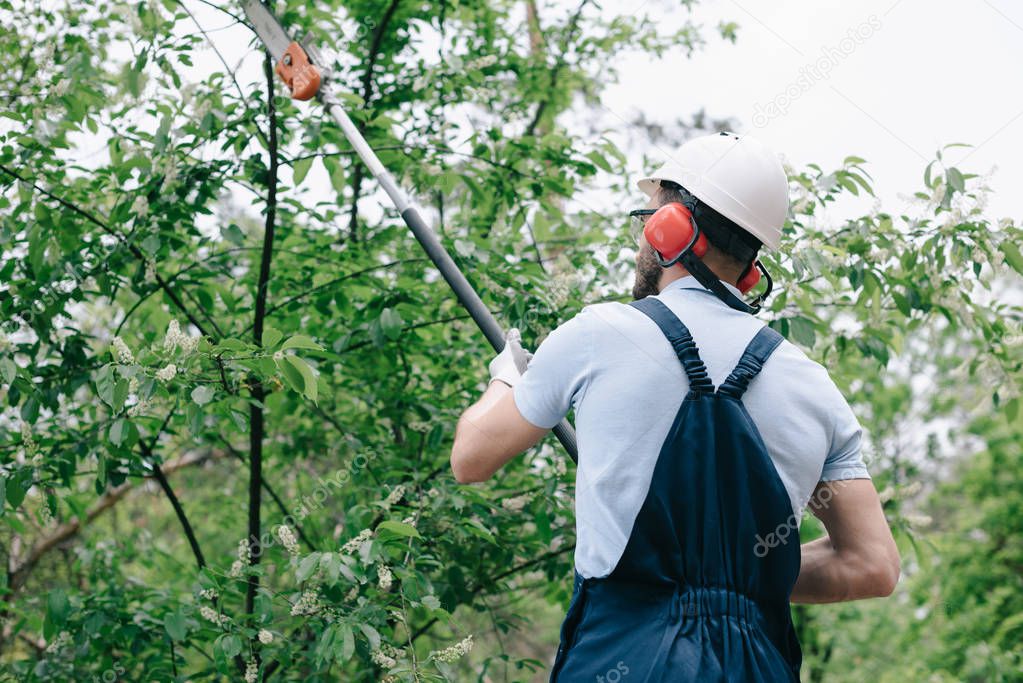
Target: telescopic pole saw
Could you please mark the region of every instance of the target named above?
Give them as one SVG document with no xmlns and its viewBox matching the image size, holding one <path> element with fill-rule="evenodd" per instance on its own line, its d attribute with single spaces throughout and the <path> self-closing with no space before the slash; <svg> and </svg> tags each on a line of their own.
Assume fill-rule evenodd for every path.
<svg viewBox="0 0 1023 683">
<path fill-rule="evenodd" d="M 325 64 L 318 50 L 307 38 L 301 42 L 291 40 L 273 13 L 258 0 L 243 0 L 243 7 L 246 15 L 276 65 L 276 71 L 289 88 L 294 99 L 307 100 L 316 97 L 336 122 L 362 161 L 382 187 L 415 237 L 495 351 L 501 351 L 506 343 L 503 330 L 407 196 L 398 186 L 347 114 L 318 65 Z M 552 430 L 574 462 L 578 460 L 575 432 L 566 419 Z"/>
</svg>

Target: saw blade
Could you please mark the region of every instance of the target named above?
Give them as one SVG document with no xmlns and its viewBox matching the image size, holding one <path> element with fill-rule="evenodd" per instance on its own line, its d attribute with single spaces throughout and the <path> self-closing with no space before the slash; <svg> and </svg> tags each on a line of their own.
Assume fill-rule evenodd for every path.
<svg viewBox="0 0 1023 683">
<path fill-rule="evenodd" d="M 292 41 L 273 13 L 259 0 L 244 0 L 243 7 L 245 13 L 259 37 L 275 62 L 281 59 L 288 47 Z"/>
</svg>

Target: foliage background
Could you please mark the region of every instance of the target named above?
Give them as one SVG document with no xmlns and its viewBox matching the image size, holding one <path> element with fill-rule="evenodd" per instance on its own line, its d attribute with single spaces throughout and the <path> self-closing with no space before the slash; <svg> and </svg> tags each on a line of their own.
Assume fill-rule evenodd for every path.
<svg viewBox="0 0 1023 683">
<path fill-rule="evenodd" d="M 0 499 L 0 551 L 5 561 L 0 659 L 10 680 L 438 680 L 543 680 L 569 591 L 573 545 L 572 471 L 551 439 L 480 488 L 455 485 L 446 457 L 456 417 L 482 387 L 489 351 L 341 137 L 316 107 L 293 104 L 266 73 L 233 4 L 186 0 L 104 4 L 0 0 L 0 49 L 11 66 L 0 114 Z M 851 155 L 840 168 L 790 168 L 794 202 L 782 253 L 766 262 L 784 289 L 762 315 L 831 371 L 869 433 L 867 457 L 904 555 L 904 577 L 893 599 L 796 609 L 808 680 L 1023 680 L 1023 492 L 1021 486 L 1019 226 L 985 214 L 985 178 L 943 164 L 939 151 L 906 209 L 835 220 L 821 217 L 845 197 L 872 193 L 868 162 Z M 427 210 L 440 235 L 494 312 L 533 344 L 588 302 L 625 299 L 632 258 L 620 214 L 590 207 L 597 193 L 618 207 L 634 203 L 625 168 L 647 149 L 577 124 L 599 101 L 621 50 L 696 50 L 709 39 L 742 40 L 739 26 L 689 23 L 671 35 L 640 17 L 607 15 L 588 1 L 569 7 L 523 2 L 390 2 L 275 3 L 285 25 L 335 38 L 334 75 L 369 142 Z M 633 121 L 635 130 L 669 149 L 689 135 L 729 126 L 697 115 L 691 125 L 667 133 Z M 802 526 L 804 541 L 821 532 L 811 519 Z M 248 54 L 245 68 L 225 54 Z"/>
</svg>

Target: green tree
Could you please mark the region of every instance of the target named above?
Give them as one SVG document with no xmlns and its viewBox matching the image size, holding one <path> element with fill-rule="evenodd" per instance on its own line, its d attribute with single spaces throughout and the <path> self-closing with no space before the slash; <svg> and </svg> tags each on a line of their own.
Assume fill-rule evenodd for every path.
<svg viewBox="0 0 1023 683">
<path fill-rule="evenodd" d="M 550 439 L 484 487 L 458 487 L 447 473 L 447 455 L 456 416 L 480 389 L 489 350 L 393 212 L 380 212 L 377 191 L 342 136 L 316 108 L 289 102 L 257 52 L 239 69 L 215 23 L 237 21 L 235 5 L 170 0 L 97 6 L 0 1 L 0 49 L 13 67 L 0 130 L 0 407 L 1 542 L 6 564 L 0 658 L 18 680 L 273 678 L 280 680 L 459 680 L 486 675 L 523 679 L 542 669 L 553 630 L 534 649 L 505 646 L 502 633 L 529 631 L 522 615 L 542 615 L 554 626 L 568 594 L 573 544 L 571 470 Z M 529 3 L 405 3 L 276 3 L 285 25 L 340 40 L 333 70 L 356 122 L 383 160 L 426 205 L 440 235 L 494 312 L 533 343 L 588 302 L 621 298 L 632 255 L 618 219 L 572 203 L 600 182 L 624 199 L 625 154 L 602 136 L 574 134 L 564 121 L 598 97 L 621 50 L 697 49 L 703 39 L 693 23 L 669 35 L 642 17 L 608 16 L 584 1 L 567 13 Z M 770 323 L 828 365 L 871 430 L 878 483 L 899 488 L 922 474 L 897 448 L 904 425 L 963 419 L 980 404 L 1014 419 L 1019 407 L 1019 311 L 994 289 L 1019 280 L 1019 228 L 984 217 L 982 180 L 934 162 L 915 217 L 874 213 L 834 226 L 817 221 L 819 210 L 845 195 L 871 192 L 863 161 L 850 156 L 840 169 L 791 171 L 798 197 L 786 236 L 788 249 L 768 264 L 786 288 L 765 314 Z M 911 385 L 918 372 L 965 374 L 971 392 L 944 378 L 931 393 Z M 822 608 L 800 615 L 807 642 L 814 645 L 832 611 Z M 893 524 L 904 524 L 903 509 L 891 505 Z M 810 647 L 814 668 L 830 665 Z"/>
</svg>

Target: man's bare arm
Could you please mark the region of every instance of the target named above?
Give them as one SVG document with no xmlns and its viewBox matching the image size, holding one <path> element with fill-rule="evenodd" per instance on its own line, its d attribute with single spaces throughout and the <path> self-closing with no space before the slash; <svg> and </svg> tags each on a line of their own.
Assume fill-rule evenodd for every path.
<svg viewBox="0 0 1023 683">
<path fill-rule="evenodd" d="M 464 412 L 458 422 L 451 457 L 452 472 L 459 483 L 484 482 L 512 458 L 537 443 L 550 430 L 538 427 L 528 422 L 520 413 L 514 401 L 512 388 L 500 381 L 493 381 L 478 401 Z"/>
<path fill-rule="evenodd" d="M 803 545 L 800 572 L 791 597 L 792 602 L 807 603 L 826 603 L 887 596 L 893 591 L 900 573 L 899 553 L 883 513 L 878 496 L 871 480 L 867 478 L 819 483 L 810 503 L 810 509 L 822 522 L 829 535 Z"/>
</svg>

